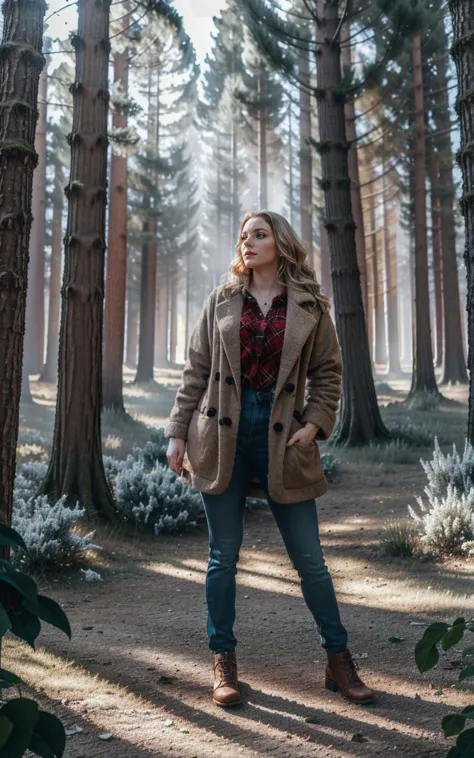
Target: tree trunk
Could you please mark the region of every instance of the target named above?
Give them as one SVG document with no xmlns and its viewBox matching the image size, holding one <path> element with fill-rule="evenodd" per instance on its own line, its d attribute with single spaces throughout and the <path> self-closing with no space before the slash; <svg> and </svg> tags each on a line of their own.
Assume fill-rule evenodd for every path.
<svg viewBox="0 0 474 758">
<path fill-rule="evenodd" d="M 136 369 L 137 363 L 139 317 L 139 305 L 138 300 L 130 291 L 127 302 L 127 320 L 126 353 L 126 365 L 132 369 Z"/>
<path fill-rule="evenodd" d="M 155 333 L 155 366 L 162 368 L 166 367 L 168 363 L 168 315 L 167 278 L 165 264 L 160 262 L 157 290 L 158 301 L 156 310 Z"/>
<path fill-rule="evenodd" d="M 451 51 L 456 67 L 458 86 L 458 95 L 456 107 L 460 122 L 460 149 L 458 155 L 458 162 L 462 171 L 463 185 L 463 194 L 461 200 L 461 208 L 465 223 L 465 252 L 464 257 L 467 273 L 467 301 L 469 392 L 468 439 L 474 446 L 474 49 L 473 45 L 474 25 L 474 7 L 471 0 L 450 0 L 449 4 L 453 28 L 453 43 Z"/>
<path fill-rule="evenodd" d="M 340 97 L 333 94 L 341 84 L 341 66 L 338 33 L 339 24 L 337 3 L 328 3 L 324 0 L 317 0 L 318 22 L 316 26 L 317 60 L 317 97 L 322 177 L 325 199 L 326 228 L 328 233 L 335 307 L 336 325 L 343 356 L 343 394 L 339 420 L 335 434 L 335 441 L 339 444 L 359 445 L 376 440 L 388 439 L 390 436 L 383 423 L 379 412 L 372 373 L 357 257 L 354 222 L 352 217 L 349 173 L 347 159 L 348 145 L 345 132 L 344 103 Z"/>
<path fill-rule="evenodd" d="M 0 58 L 0 96 L 3 107 L 0 122 L 0 225 L 2 240 L 0 250 L 0 398 L 0 522 L 11 525 L 18 432 L 28 269 L 28 252 L 31 223 L 31 212 L 33 173 L 37 160 L 35 149 L 35 131 L 37 116 L 38 82 L 45 58 L 41 55 L 43 36 L 43 22 L 45 3 L 37 0 L 5 0 L 3 7 L 3 21 L 2 54 Z M 2 557 L 8 556 L 8 548 L 2 548 Z"/>
<path fill-rule="evenodd" d="M 260 106 L 258 112 L 258 145 L 259 167 L 258 198 L 259 209 L 265 209 L 268 207 L 268 174 L 267 151 L 267 108 L 261 103 L 265 101 L 266 94 L 265 79 L 265 73 L 261 72 L 258 77 L 258 93 L 260 102 Z"/>
<path fill-rule="evenodd" d="M 442 384 L 467 383 L 468 379 L 463 341 L 456 246 L 456 224 L 454 211 L 456 203 L 453 169 L 449 105 L 447 63 L 445 56 L 441 56 L 437 63 L 438 79 L 441 91 L 436 95 L 437 105 L 434 115 L 436 129 L 441 132 L 437 140 L 440 157 L 439 175 L 440 183 L 440 208 L 443 293 L 444 330 L 444 356 Z M 449 43 L 446 39 L 446 50 Z"/>
<path fill-rule="evenodd" d="M 49 293 L 48 323 L 47 338 L 46 360 L 40 379 L 41 382 L 57 383 L 59 335 L 61 271 L 62 235 L 63 197 L 63 186 L 58 187 L 58 183 L 56 179 L 55 196 L 53 202 L 51 253 Z"/>
<path fill-rule="evenodd" d="M 47 72 L 46 67 L 41 71 L 38 93 L 38 118 L 35 137 L 35 148 L 38 155 L 38 163 L 33 176 L 32 221 L 30 240 L 29 283 L 27 299 L 26 316 L 25 351 L 24 361 L 26 372 L 34 375 L 41 371 L 44 360 L 44 291 L 45 269 L 45 223 L 46 201 L 46 139 L 47 117 Z"/>
<path fill-rule="evenodd" d="M 231 143 L 232 169 L 231 173 L 232 177 L 232 209 L 231 213 L 232 219 L 232 226 L 231 230 L 232 236 L 232 245 L 236 245 L 238 238 L 240 222 L 239 184 L 239 168 L 238 145 L 237 122 L 234 115 L 231 120 Z M 232 57 L 232 76 L 236 76 L 236 58 L 235 49 L 233 46 Z"/>
<path fill-rule="evenodd" d="M 428 162 L 431 196 L 431 214 L 432 236 L 433 262 L 434 296 L 435 300 L 434 304 L 436 329 L 435 334 L 436 360 L 436 366 L 441 367 L 443 359 L 443 302 L 442 283 L 441 260 L 441 238 L 440 205 L 439 161 L 438 154 L 433 151 Z"/>
<path fill-rule="evenodd" d="M 288 166 L 289 196 L 289 210 L 290 224 L 294 229 L 295 227 L 294 198 L 293 199 L 294 187 L 293 151 L 293 135 L 292 112 L 292 102 L 290 99 L 288 109 L 288 114 L 289 146 L 288 157 L 289 161 Z"/>
<path fill-rule="evenodd" d="M 178 330 L 178 278 L 176 273 L 172 278 L 171 287 L 171 301 L 170 316 L 171 320 L 170 329 L 170 361 L 174 366 L 177 362 L 177 352 Z"/>
<path fill-rule="evenodd" d="M 390 207 L 388 196 L 389 186 L 385 175 L 383 181 L 384 225 L 384 255 L 386 275 L 387 325 L 388 374 L 392 375 L 401 375 L 399 337 L 398 290 L 397 261 L 396 218 L 394 209 Z M 385 174 L 385 165 L 383 164 L 381 173 Z"/>
<path fill-rule="evenodd" d="M 125 411 L 123 396 L 123 365 L 125 322 L 127 252 L 127 158 L 112 151 L 110 182 L 109 236 L 108 244 L 104 331 L 103 398 L 103 406 Z M 114 83 L 120 87 L 122 93 L 126 98 L 128 91 L 128 47 L 122 52 L 116 53 L 114 59 Z M 123 129 L 127 127 L 128 120 L 126 112 L 116 106 L 113 116 L 113 129 Z M 129 16 L 124 16 L 125 28 L 129 22 Z"/>
<path fill-rule="evenodd" d="M 349 175 L 351 183 L 351 204 L 355 227 L 355 234 L 357 255 L 364 308 L 367 314 L 367 279 L 364 223 L 360 183 L 356 127 L 355 100 L 353 96 L 349 96 L 345 104 L 346 136 L 349 143 L 348 157 L 347 155 Z M 350 35 L 350 24 L 346 21 L 341 28 L 341 59 L 343 66 L 352 69 L 352 62 L 351 49 L 349 41 Z"/>
<path fill-rule="evenodd" d="M 430 325 L 430 315 L 426 215 L 426 157 L 424 103 L 421 49 L 421 32 L 416 32 L 413 39 L 413 54 L 416 134 L 414 166 L 415 231 L 415 315 L 414 324 L 415 332 L 412 381 L 410 395 L 421 391 L 437 392 L 437 388 L 433 362 L 432 345 Z"/>
<path fill-rule="evenodd" d="M 55 500 L 65 495 L 70 504 L 79 502 L 91 517 L 115 520 L 116 510 L 112 494 L 103 469 L 101 434 L 102 355 L 107 165 L 107 140 L 109 25 L 109 0 L 80 0 L 78 7 L 78 30 L 72 41 L 76 50 L 76 76 L 73 88 L 73 124 L 71 138 L 71 174 L 67 189 L 68 207 L 59 352 L 59 372 L 55 427 L 51 459 L 45 479 L 40 487 L 40 492 Z"/>
<path fill-rule="evenodd" d="M 144 238 L 142 250 L 140 294 L 140 320 L 138 362 L 135 383 L 154 382 L 154 360 L 157 260 L 157 250 L 156 237 L 157 225 L 156 208 L 152 204 L 148 189 L 145 189 L 143 234 Z M 157 71 L 156 107 L 153 111 L 152 104 L 152 75 L 150 71 L 148 85 L 148 100 L 149 104 L 147 141 L 150 153 L 158 160 L 160 110 L 160 77 Z M 159 183 L 156 171 L 153 170 L 155 184 Z"/>
<path fill-rule="evenodd" d="M 308 252 L 308 264 L 314 268 L 313 237 L 312 226 L 313 222 L 312 177 L 312 150 L 310 141 L 311 137 L 311 97 L 309 63 L 308 53 L 301 52 L 299 56 L 299 77 L 302 84 L 300 88 L 300 203 L 301 225 L 301 239 Z"/>
<path fill-rule="evenodd" d="M 333 298 L 333 291 L 331 275 L 331 266 L 329 246 L 328 233 L 324 224 L 322 222 L 319 227 L 320 233 L 320 247 L 321 269 L 321 285 L 322 291 L 331 301 Z"/>
</svg>

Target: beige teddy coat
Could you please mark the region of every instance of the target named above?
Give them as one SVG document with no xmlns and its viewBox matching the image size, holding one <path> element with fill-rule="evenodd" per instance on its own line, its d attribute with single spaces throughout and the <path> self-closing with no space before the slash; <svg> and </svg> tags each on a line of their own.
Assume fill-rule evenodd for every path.
<svg viewBox="0 0 474 758">
<path fill-rule="evenodd" d="M 327 488 L 317 441 L 307 447 L 297 443 L 287 448 L 288 439 L 308 421 L 319 426 L 318 438 L 327 440 L 333 428 L 341 390 L 341 356 L 334 326 L 326 307 L 309 294 L 288 286 L 287 318 L 284 341 L 269 426 L 269 462 L 268 481 L 270 498 L 280 503 L 294 503 L 322 495 Z M 222 493 L 229 485 L 234 463 L 241 405 L 240 322 L 244 299 L 241 286 L 230 295 L 225 295 L 222 287 L 218 287 L 209 296 L 190 339 L 187 360 L 165 434 L 166 438 L 173 437 L 187 439 L 184 480 L 197 489 L 212 494 Z M 260 487 L 252 482 L 248 495 L 256 497 L 265 496 Z"/>
</svg>

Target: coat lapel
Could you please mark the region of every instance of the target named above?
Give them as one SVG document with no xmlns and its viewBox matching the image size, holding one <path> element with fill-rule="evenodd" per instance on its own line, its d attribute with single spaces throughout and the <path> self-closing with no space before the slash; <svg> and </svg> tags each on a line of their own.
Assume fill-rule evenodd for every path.
<svg viewBox="0 0 474 758">
<path fill-rule="evenodd" d="M 240 289 L 228 299 L 223 301 L 216 306 L 216 317 L 222 343 L 234 380 L 237 391 L 240 399 L 241 381 L 240 329 L 240 321 L 243 305 L 243 296 Z"/>
<path fill-rule="evenodd" d="M 311 314 L 298 305 L 309 299 L 306 294 L 289 288 L 288 293 L 286 326 L 279 371 L 274 395 L 278 396 L 282 389 L 297 360 L 301 354 L 305 343 L 315 326 L 317 313 Z"/>
</svg>

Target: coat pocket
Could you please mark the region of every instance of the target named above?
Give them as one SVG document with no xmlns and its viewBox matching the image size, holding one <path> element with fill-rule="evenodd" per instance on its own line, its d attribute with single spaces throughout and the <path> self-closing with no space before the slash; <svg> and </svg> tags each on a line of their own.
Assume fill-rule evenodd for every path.
<svg viewBox="0 0 474 758">
<path fill-rule="evenodd" d="M 188 428 L 187 445 L 186 451 L 189 463 L 194 474 L 202 478 L 213 481 L 217 478 L 218 464 L 218 424 L 217 417 L 209 417 L 196 409 L 193 414 Z"/>
<path fill-rule="evenodd" d="M 310 446 L 306 446 L 296 443 L 291 446 L 286 448 L 283 463 L 283 483 L 285 488 L 290 489 L 296 489 L 316 484 L 324 478 L 324 473 L 320 457 L 319 447 L 317 443 L 313 442 Z"/>
</svg>

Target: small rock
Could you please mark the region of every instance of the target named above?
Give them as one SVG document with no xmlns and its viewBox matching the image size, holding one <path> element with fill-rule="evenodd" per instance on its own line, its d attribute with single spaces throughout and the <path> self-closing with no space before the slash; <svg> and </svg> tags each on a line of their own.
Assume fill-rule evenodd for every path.
<svg viewBox="0 0 474 758">
<path fill-rule="evenodd" d="M 99 739 L 103 740 L 104 741 L 108 741 L 112 739 L 113 735 L 112 733 L 103 733 L 98 735 Z"/>
<path fill-rule="evenodd" d="M 83 732 L 83 728 L 76 725 L 75 725 L 71 728 L 66 730 L 65 732 L 67 736 L 72 736 L 76 734 L 81 733 Z"/>
<path fill-rule="evenodd" d="M 173 720 L 168 718 L 164 722 L 164 726 L 169 727 L 173 725 L 174 724 Z"/>
<path fill-rule="evenodd" d="M 353 734 L 350 741 L 358 743 L 363 743 L 367 742 L 367 738 L 364 737 L 361 733 L 357 732 L 358 733 Z"/>
<path fill-rule="evenodd" d="M 317 718 L 314 716 L 311 715 L 304 718 L 304 720 L 305 723 L 313 724 L 317 724 L 318 722 Z"/>
</svg>

